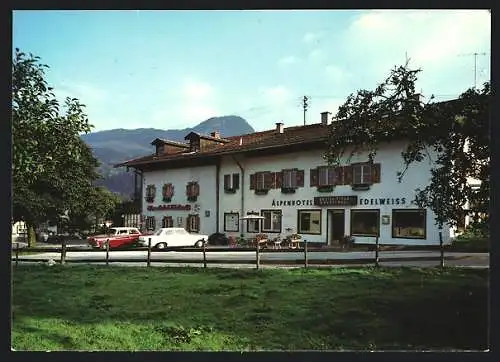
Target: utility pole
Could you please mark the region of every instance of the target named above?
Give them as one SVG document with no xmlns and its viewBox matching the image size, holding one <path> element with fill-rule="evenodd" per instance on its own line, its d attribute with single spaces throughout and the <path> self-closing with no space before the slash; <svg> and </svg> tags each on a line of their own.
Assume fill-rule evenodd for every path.
<svg viewBox="0 0 500 362">
<path fill-rule="evenodd" d="M 303 100 L 303 105 L 302 103 L 303 108 L 303 112 L 304 126 L 306 125 L 306 114 L 308 106 L 309 106 L 308 103 L 309 98 L 306 96 L 304 96 L 302 102 Z"/>
<path fill-rule="evenodd" d="M 485 55 L 488 53 L 484 52 L 480 53 L 476 52 L 472 53 L 464 54 L 459 54 L 462 56 L 474 56 L 474 89 L 476 89 L 477 79 L 477 56 L 480 55 Z"/>
</svg>

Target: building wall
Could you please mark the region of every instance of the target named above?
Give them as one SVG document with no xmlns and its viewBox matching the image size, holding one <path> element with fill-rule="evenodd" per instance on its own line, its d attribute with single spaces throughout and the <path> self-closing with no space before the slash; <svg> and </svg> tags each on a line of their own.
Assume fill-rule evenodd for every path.
<svg viewBox="0 0 500 362">
<path fill-rule="evenodd" d="M 201 167 L 144 172 L 143 183 L 143 191 L 142 208 L 144 216 L 154 216 L 156 220 L 156 228 L 162 227 L 162 217 L 171 215 L 175 226 L 186 227 L 186 219 L 189 214 L 198 214 L 200 218 L 200 234 L 209 234 L 216 232 L 216 166 L 203 166 Z M 200 189 L 200 194 L 196 202 L 191 202 L 187 200 L 186 191 L 186 184 L 193 181 L 198 182 Z M 163 210 L 147 211 L 149 205 L 157 206 L 170 204 L 191 205 L 191 210 Z M 163 202 L 162 197 L 162 188 L 165 183 L 172 183 L 174 187 L 174 195 L 169 203 Z M 156 194 L 154 202 L 150 203 L 145 200 L 146 192 L 146 186 L 154 183 L 156 187 Z M 178 218 L 182 218 L 180 225 L 178 223 Z"/>
<path fill-rule="evenodd" d="M 350 185 L 337 185 L 332 193 L 317 192 L 316 187 L 310 187 L 310 169 L 327 164 L 322 158 L 323 150 L 312 150 L 283 155 L 238 159 L 245 171 L 244 180 L 244 211 L 241 210 L 241 179 L 239 189 L 233 194 L 224 193 L 224 174 L 242 173 L 232 157 L 223 158 L 220 171 L 220 196 L 219 231 L 224 232 L 224 212 L 238 212 L 240 218 L 251 211 L 259 213 L 263 210 L 282 210 L 282 235 L 286 235 L 285 228 L 290 227 L 297 231 L 298 209 L 312 209 L 321 210 L 321 235 L 302 235 L 304 239 L 313 242 L 327 242 L 327 225 L 331 232 L 331 223 L 328 219 L 328 209 L 342 209 L 345 213 L 344 226 L 346 235 L 350 234 L 351 209 L 380 209 L 380 221 L 383 215 L 389 215 L 390 224 L 380 224 L 380 243 L 414 245 L 439 244 L 439 231 L 434 224 L 434 215 L 431 210 L 426 210 L 426 239 L 392 238 L 392 210 L 417 208 L 412 204 L 415 194 L 414 189 L 424 187 L 429 183 L 431 166 L 427 160 L 410 166 L 401 184 L 397 180 L 397 173 L 403 169 L 401 154 L 404 143 L 394 143 L 380 148 L 374 161 L 381 164 L 381 182 L 374 184 L 367 191 L 353 191 Z M 304 187 L 298 188 L 294 194 L 283 194 L 280 189 L 270 189 L 267 195 L 256 195 L 254 191 L 249 189 L 250 174 L 261 171 L 271 171 L 276 172 L 288 168 L 297 168 L 304 171 Z M 357 206 L 313 206 L 313 199 L 317 196 L 358 196 Z M 367 237 L 355 236 L 357 243 L 375 243 L 375 237 Z M 238 233 L 242 233 L 246 236 L 256 235 L 247 233 L 246 222 L 240 223 Z M 449 227 L 442 229 L 443 242 L 449 242 Z M 350 163 L 367 161 L 367 155 L 353 157 Z M 286 205 L 293 200 L 304 200 L 306 206 Z M 390 205 L 379 205 L 381 199 L 390 199 Z M 278 235 L 268 233 L 270 237 Z M 399 200 L 399 206 L 395 203 Z"/>
</svg>

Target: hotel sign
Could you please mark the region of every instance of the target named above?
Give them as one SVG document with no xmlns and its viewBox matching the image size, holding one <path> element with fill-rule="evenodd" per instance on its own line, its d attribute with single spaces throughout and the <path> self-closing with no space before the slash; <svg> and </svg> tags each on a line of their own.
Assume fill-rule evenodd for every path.
<svg viewBox="0 0 500 362">
<path fill-rule="evenodd" d="M 151 205 L 147 206 L 147 210 L 149 211 L 162 210 L 178 210 L 187 211 L 191 210 L 191 205 L 187 204 L 186 205 L 176 204 L 163 204 L 165 205 L 161 205 L 155 206 Z"/>
<path fill-rule="evenodd" d="M 350 206 L 357 205 L 358 201 L 358 197 L 356 196 L 323 196 L 321 197 L 314 197 L 314 205 L 321 206 Z"/>
</svg>

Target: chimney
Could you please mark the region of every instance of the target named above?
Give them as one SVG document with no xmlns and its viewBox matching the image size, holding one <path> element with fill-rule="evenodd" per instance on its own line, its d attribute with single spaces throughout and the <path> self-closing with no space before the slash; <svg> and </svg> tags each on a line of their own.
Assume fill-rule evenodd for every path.
<svg viewBox="0 0 500 362">
<path fill-rule="evenodd" d="M 214 131 L 210 133 L 211 137 L 215 138 L 220 139 L 220 132 L 218 130 L 214 130 Z"/>
<path fill-rule="evenodd" d="M 276 125 L 276 131 L 281 134 L 283 134 L 284 130 L 284 123 L 282 122 L 277 122 Z"/>
<path fill-rule="evenodd" d="M 331 113 L 332 112 L 328 112 L 326 111 L 321 113 L 321 124 L 324 125 L 328 125 L 328 118 Z"/>
<path fill-rule="evenodd" d="M 243 143 L 243 139 L 241 136 L 239 140 L 239 145 L 241 146 Z"/>
</svg>

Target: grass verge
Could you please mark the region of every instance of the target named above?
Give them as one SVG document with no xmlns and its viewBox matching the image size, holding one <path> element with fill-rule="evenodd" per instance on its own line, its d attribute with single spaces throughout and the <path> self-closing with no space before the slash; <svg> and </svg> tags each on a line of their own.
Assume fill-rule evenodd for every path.
<svg viewBox="0 0 500 362">
<path fill-rule="evenodd" d="M 228 269 L 111 267 L 82 265 L 63 266 L 21 265 L 13 270 L 12 347 L 17 350 L 125 350 L 129 351 L 152 350 L 233 350 L 242 351 L 265 350 L 372 350 L 487 349 L 487 321 L 488 270 L 387 268 L 325 269 L 282 269 L 248 270 Z"/>
</svg>

